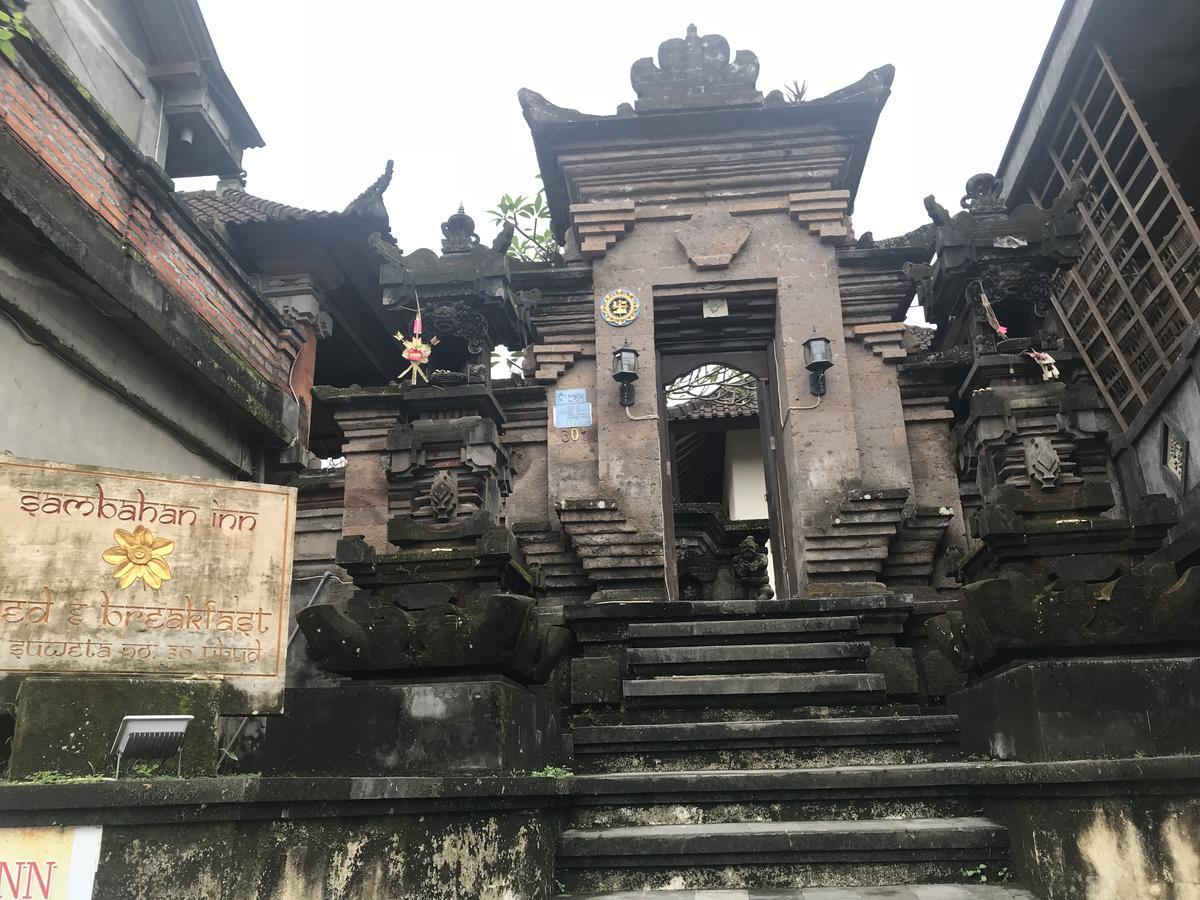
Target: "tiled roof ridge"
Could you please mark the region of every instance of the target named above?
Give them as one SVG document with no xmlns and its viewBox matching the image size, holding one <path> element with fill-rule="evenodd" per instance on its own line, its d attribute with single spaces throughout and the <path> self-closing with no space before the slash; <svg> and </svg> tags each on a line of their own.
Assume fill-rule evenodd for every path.
<svg viewBox="0 0 1200 900">
<path fill-rule="evenodd" d="M 273 221 L 308 221 L 346 217 L 363 218 L 387 223 L 387 213 L 382 201 L 382 195 L 390 183 L 394 165 L 389 159 L 384 173 L 342 211 L 316 210 L 293 206 L 254 195 L 244 190 L 242 180 L 233 178 L 219 182 L 216 189 L 180 192 L 178 196 L 200 218 L 221 220 L 232 224 Z"/>
</svg>

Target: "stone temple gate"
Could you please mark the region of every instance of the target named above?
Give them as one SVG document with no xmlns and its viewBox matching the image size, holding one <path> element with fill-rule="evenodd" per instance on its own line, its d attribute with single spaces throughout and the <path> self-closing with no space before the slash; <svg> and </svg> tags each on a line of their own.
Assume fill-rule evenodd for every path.
<svg viewBox="0 0 1200 900">
<path fill-rule="evenodd" d="M 282 714 L 238 722 L 228 768 L 263 774 L 236 815 L 261 871 L 300 866 L 328 897 L 863 898 L 1033 900 L 1012 878 L 1052 898 L 1102 897 L 1072 873 L 1096 866 L 1109 814 L 1196 841 L 1200 598 L 1197 571 L 1167 562 L 1162 550 L 1178 514 L 1170 498 L 1123 489 L 1108 449 L 1112 418 L 1053 307 L 1056 278 L 1078 262 L 1087 184 L 1069 183 L 1049 205 L 1012 203 L 993 174 L 970 175 L 955 212 L 928 196 L 911 233 L 884 239 L 855 231 L 851 214 L 874 132 L 892 85 L 890 65 L 820 99 L 759 90 L 757 57 L 693 26 L 630 69 L 634 100 L 603 116 L 562 108 L 530 89 L 520 92 L 560 253 L 547 263 L 511 256 L 512 222 L 489 241 L 461 206 L 443 222 L 441 248 L 406 252 L 392 239 L 381 197 L 391 171 L 326 228 L 352 221 L 361 307 L 310 292 L 352 326 L 333 350 L 316 349 L 308 444 L 345 465 L 293 467 L 299 503 L 297 575 L 322 581 L 292 598 L 297 627 Z M 319 825 L 283 824 L 298 776 L 330 811 L 303 806 Z M 123 864 L 154 848 L 174 859 L 169 828 L 152 837 L 132 826 Z M 498 346 L 520 351 L 521 372 L 499 378 L 491 359 Z M 298 239 L 259 220 L 258 252 Z M 336 889 L 327 848 L 357 846 Z M 440 862 L 423 867 L 404 854 L 427 845 Z M 914 295 L 930 327 L 905 324 Z M 296 278 L 273 289 L 304 293 L 309 282 Z"/>
</svg>

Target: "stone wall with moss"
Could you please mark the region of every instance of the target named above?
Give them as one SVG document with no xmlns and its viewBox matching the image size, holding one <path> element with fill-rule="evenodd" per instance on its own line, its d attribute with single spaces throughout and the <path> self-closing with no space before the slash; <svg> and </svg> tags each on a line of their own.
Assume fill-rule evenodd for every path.
<svg viewBox="0 0 1200 900">
<path fill-rule="evenodd" d="M 94 896 L 147 900 L 192 900 L 197 897 L 227 900 L 480 900 L 544 900 L 556 894 L 552 880 L 555 831 L 548 817 L 536 811 L 510 811 L 469 816 L 458 813 L 390 816 L 357 820 L 327 819 L 106 827 Z"/>
<path fill-rule="evenodd" d="M 1004 805 L 996 811 L 1009 830 L 1014 867 L 1027 885 L 1046 900 L 1200 900 L 1200 798 L 1167 794 L 1156 796 L 1144 794 L 1124 797 L 1048 797 L 1042 800 L 1028 797 Z"/>
<path fill-rule="evenodd" d="M 554 850 L 570 799 L 569 777 L 513 777 L 123 778 L 119 781 L 68 777 L 40 783 L 0 782 L 0 826 L 102 825 L 104 829 L 93 896 L 99 900 L 497 900 L 548 900 L 558 893 L 554 880 Z"/>
</svg>

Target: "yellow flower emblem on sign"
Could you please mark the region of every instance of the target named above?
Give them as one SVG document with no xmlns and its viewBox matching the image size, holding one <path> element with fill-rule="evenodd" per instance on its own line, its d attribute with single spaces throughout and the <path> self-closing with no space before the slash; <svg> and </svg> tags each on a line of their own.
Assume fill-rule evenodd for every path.
<svg viewBox="0 0 1200 900">
<path fill-rule="evenodd" d="M 164 558 L 174 550 L 174 541 L 154 537 L 151 531 L 139 524 L 132 533 L 117 528 L 113 535 L 118 544 L 103 552 L 102 557 L 105 562 L 116 567 L 113 574 L 118 581 L 118 589 L 125 589 L 139 579 L 152 589 L 157 590 L 164 581 L 172 578 L 171 569 Z"/>
</svg>

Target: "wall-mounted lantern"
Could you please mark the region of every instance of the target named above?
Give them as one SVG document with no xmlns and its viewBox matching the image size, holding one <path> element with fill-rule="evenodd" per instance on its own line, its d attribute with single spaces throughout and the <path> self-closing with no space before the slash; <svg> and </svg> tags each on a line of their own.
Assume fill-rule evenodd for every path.
<svg viewBox="0 0 1200 900">
<path fill-rule="evenodd" d="M 826 392 L 826 385 L 825 372 L 833 366 L 832 348 L 831 341 L 823 337 L 817 336 L 814 326 L 813 335 L 803 343 L 805 365 L 810 373 L 810 392 L 817 397 L 823 396 Z"/>
<path fill-rule="evenodd" d="M 637 368 L 638 352 L 627 344 L 613 352 L 613 378 L 620 386 L 619 401 L 621 406 L 630 408 L 634 403 L 634 383 L 638 377 Z"/>
</svg>

